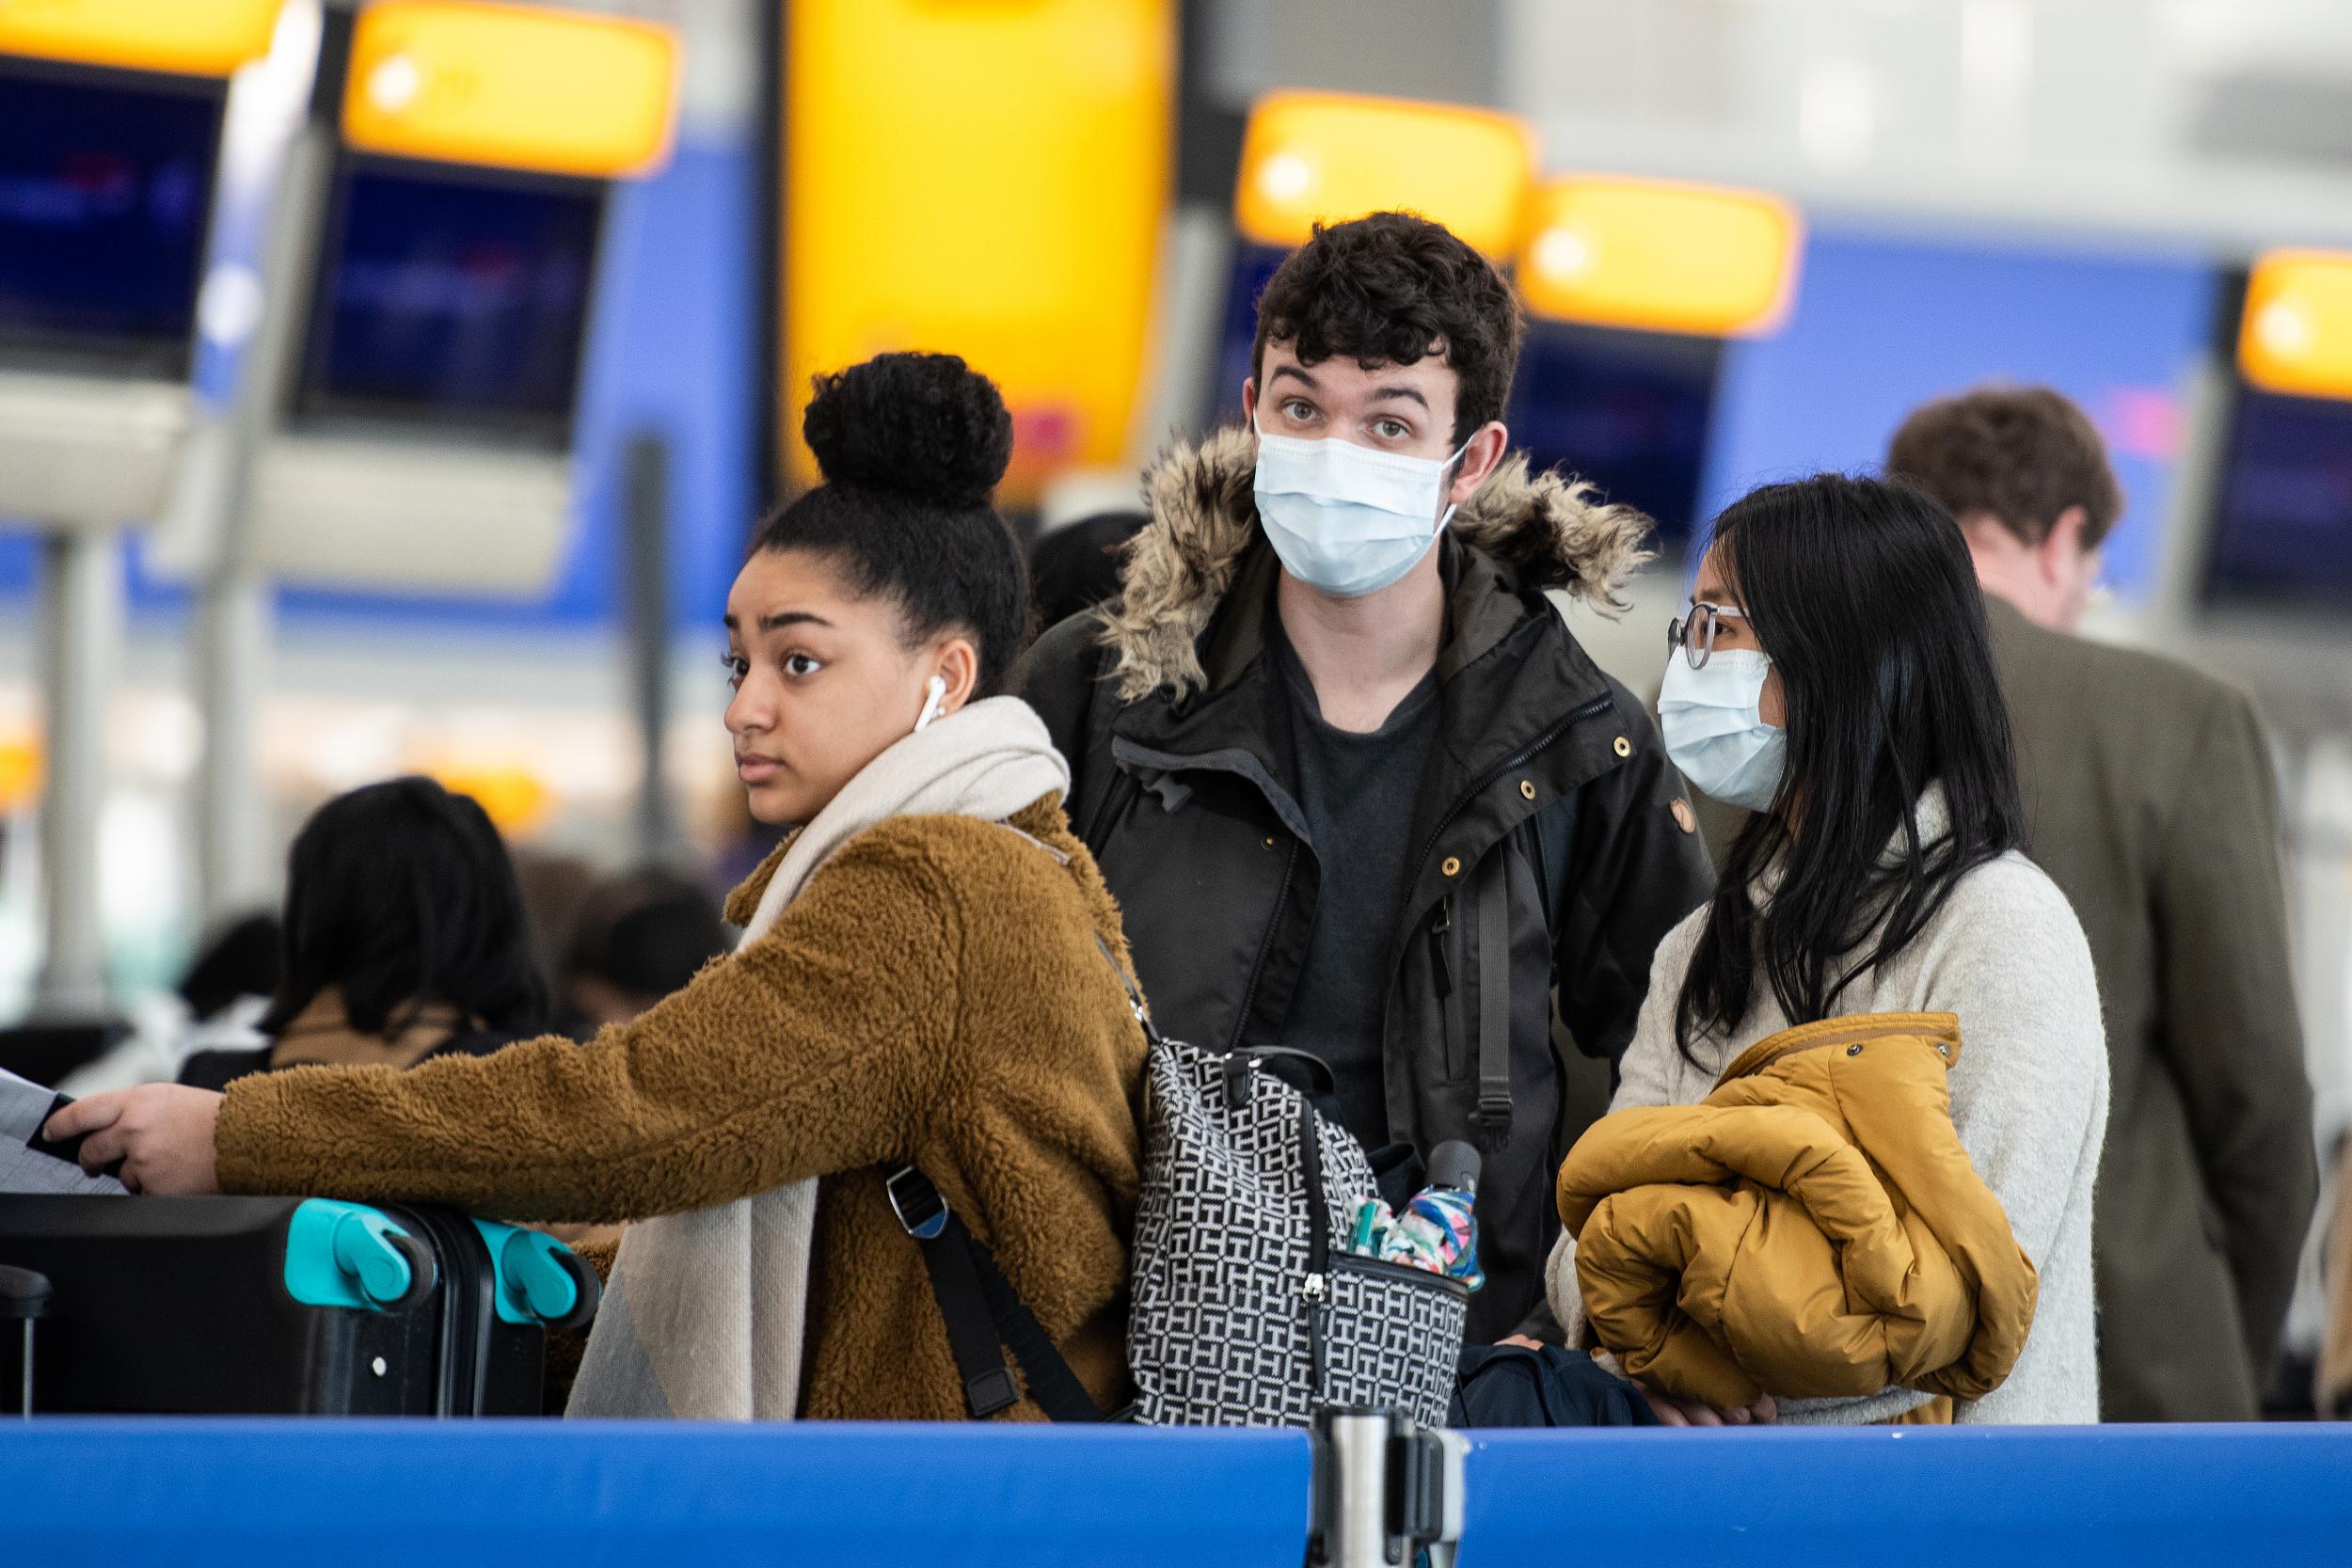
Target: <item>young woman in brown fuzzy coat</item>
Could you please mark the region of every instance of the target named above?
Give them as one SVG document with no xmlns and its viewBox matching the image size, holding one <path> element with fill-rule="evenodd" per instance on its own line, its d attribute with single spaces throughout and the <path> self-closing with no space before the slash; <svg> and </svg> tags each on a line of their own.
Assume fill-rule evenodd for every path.
<svg viewBox="0 0 2352 1568">
<path fill-rule="evenodd" d="M 124 1161 L 125 1182 L 148 1193 L 276 1193 L 450 1203 L 516 1220 L 631 1221 L 574 1396 L 574 1413 L 717 1418 L 960 1418 L 965 1401 L 916 1245 L 895 1219 L 883 1188 L 885 1166 L 914 1164 L 983 1242 L 1101 1405 L 1122 1402 L 1126 1250 L 1140 1157 L 1136 1108 L 1145 1042 L 1125 999 L 1125 948 L 1112 900 L 1059 809 L 1068 772 L 1033 711 L 999 691 L 1027 618 L 1025 578 L 1014 542 L 987 501 L 1010 452 L 1009 420 L 993 388 L 951 356 L 892 355 L 821 382 L 804 426 L 829 482 L 771 518 L 729 594 L 730 734 L 755 816 L 800 828 L 733 896 L 744 944 L 633 1022 L 609 1027 L 586 1047 L 549 1037 L 416 1069 L 308 1067 L 237 1083 L 224 1095 L 162 1085 L 83 1100 L 52 1120 L 52 1137 L 87 1133 L 86 1164 Z"/>
</svg>

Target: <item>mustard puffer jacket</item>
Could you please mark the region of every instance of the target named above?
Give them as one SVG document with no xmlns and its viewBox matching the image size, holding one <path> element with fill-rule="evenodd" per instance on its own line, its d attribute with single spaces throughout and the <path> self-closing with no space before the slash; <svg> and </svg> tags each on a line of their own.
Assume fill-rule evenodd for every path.
<svg viewBox="0 0 2352 1568">
<path fill-rule="evenodd" d="M 2002 1383 L 2023 1348 L 2033 1318 L 2039 1282 L 1996 1198 L 1974 1170 L 1950 1120 L 1947 1071 L 1962 1051 L 1958 1020 L 1950 1014 L 1873 1014 L 1830 1021 L 1779 1033 L 1740 1054 L 1699 1104 L 1622 1110 L 1595 1124 L 1572 1149 L 1558 1177 L 1558 1209 L 1577 1243 L 1576 1268 L 1589 1323 L 1629 1373 L 1676 1396 L 1731 1409 L 1769 1393 L 1783 1399 L 1861 1397 L 1898 1386 L 1962 1400 L 1978 1400 Z"/>
</svg>

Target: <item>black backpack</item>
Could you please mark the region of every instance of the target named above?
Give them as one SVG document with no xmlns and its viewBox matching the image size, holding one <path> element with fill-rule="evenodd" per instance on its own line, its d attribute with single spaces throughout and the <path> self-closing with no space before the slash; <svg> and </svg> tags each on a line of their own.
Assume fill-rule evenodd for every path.
<svg viewBox="0 0 2352 1568">
<path fill-rule="evenodd" d="M 1467 1346 L 1461 1356 L 1446 1425 L 1456 1428 L 1651 1426 L 1660 1424 L 1646 1402 L 1630 1383 L 1609 1372 L 1585 1354 L 1548 1345 L 1537 1351 L 1516 1345 Z"/>
</svg>

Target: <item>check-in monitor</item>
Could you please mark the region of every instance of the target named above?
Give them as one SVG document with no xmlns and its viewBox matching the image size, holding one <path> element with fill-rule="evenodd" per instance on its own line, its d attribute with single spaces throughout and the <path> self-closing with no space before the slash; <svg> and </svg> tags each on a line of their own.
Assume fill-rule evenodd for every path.
<svg viewBox="0 0 2352 1568">
<path fill-rule="evenodd" d="M 1687 544 L 1696 524 L 1724 343 L 1713 338 L 1625 330 L 1537 320 L 1529 322 L 1507 420 L 1514 445 L 1527 449 L 1536 469 L 1558 468 L 1594 483 L 1603 500 L 1635 507 L 1656 522 L 1656 544 L 1671 557 Z"/>
<path fill-rule="evenodd" d="M 129 73 L 0 59 L 0 357 L 22 367 L 71 371 L 105 370 L 171 381 L 188 373 L 226 87 L 217 80 Z"/>
<path fill-rule="evenodd" d="M 558 449 L 569 443 L 604 200 L 601 182 L 349 157 L 336 174 L 294 414 L 304 426 L 386 432 L 439 431 Z"/>
<path fill-rule="evenodd" d="M 2217 484 L 2205 584 L 2206 598 L 2217 606 L 2306 610 L 2341 614 L 2352 604 L 2352 402 L 2281 395 L 2241 387 L 2236 394 Z"/>
</svg>

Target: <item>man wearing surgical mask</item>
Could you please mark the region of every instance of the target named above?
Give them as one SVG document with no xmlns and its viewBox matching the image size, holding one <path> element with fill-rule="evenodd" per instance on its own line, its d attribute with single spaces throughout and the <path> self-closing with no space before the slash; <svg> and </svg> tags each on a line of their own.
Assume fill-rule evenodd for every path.
<svg viewBox="0 0 2352 1568">
<path fill-rule="evenodd" d="M 1551 1192 L 1563 1082 L 1552 1051 L 1553 1006 L 1582 1052 L 1613 1058 L 1629 1040 L 1659 938 L 1711 892 L 1711 877 L 1680 782 L 1639 704 L 1591 662 L 1544 594 L 1557 588 L 1608 609 L 1641 560 L 1647 520 L 1511 454 L 1503 417 L 1520 341 L 1518 305 L 1493 266 L 1438 224 L 1390 212 L 1319 230 L 1265 287 L 1239 426 L 1171 451 L 1146 478 L 1152 520 L 1132 546 L 1119 600 L 1048 631 L 1031 656 L 1022 686 L 1073 768 L 1070 813 L 1120 905 L 1136 966 L 1162 1029 L 1211 1049 L 1280 1045 L 1318 1056 L 1332 1071 L 1331 1109 L 1371 1151 L 1468 1139 L 1486 1153 L 1477 1206 L 1489 1284 L 1471 1302 L 1472 1338 L 1551 1331 L 1539 1274 L 1557 1225 Z"/>
</svg>

